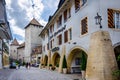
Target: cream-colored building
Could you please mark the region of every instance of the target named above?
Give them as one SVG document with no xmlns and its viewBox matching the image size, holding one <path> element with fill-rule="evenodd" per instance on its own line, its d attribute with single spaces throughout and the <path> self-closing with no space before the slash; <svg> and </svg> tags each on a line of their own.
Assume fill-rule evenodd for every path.
<svg viewBox="0 0 120 80">
<path fill-rule="evenodd" d="M 18 58 L 17 58 L 22 64 L 24 62 L 25 52 L 25 42 L 23 42 L 23 43 L 18 46 L 20 47 L 17 47 L 17 52 Z"/>
<path fill-rule="evenodd" d="M 30 22 L 25 28 L 25 58 L 24 56 L 25 62 L 31 62 L 31 59 L 32 49 L 36 47 L 37 46 L 42 44 L 41 37 L 39 37 L 39 33 L 40 33 L 43 27 L 34 17 Z"/>
<path fill-rule="evenodd" d="M 3 45 L 4 41 L 7 40 L 11 40 L 12 38 L 11 29 L 10 31 L 9 21 L 7 20 L 6 9 L 6 4 L 5 0 L 0 0 L 0 69 L 4 66 L 2 60 L 3 62 L 3 53 L 4 55 L 3 48 L 4 48 Z"/>
<path fill-rule="evenodd" d="M 120 1 L 115 1 L 111 0 L 107 1 L 103 0 L 60 0 L 58 7 L 58 8 L 54 14 L 50 17 L 48 22 L 40 34 L 42 38 L 42 52 L 43 56 L 41 60 L 41 62 L 45 65 L 46 63 L 48 67 L 50 63 L 51 64 L 55 67 L 58 63 L 59 65 L 59 72 L 62 72 L 62 65 L 63 57 L 65 54 L 67 61 L 67 66 L 68 72 L 72 73 L 77 72 L 81 72 L 81 67 L 83 55 L 87 57 L 88 57 L 87 63 L 86 66 L 87 66 L 86 71 L 86 79 L 88 80 L 114 80 L 113 76 L 112 75 L 112 71 L 116 68 L 118 63 L 119 70 L 120 68 L 120 64 L 118 61 L 117 65 L 116 63 L 115 54 L 117 58 L 117 56 L 120 55 L 120 8 L 120 4 L 119 6 Z M 105 42 L 107 43 L 109 44 L 105 44 Z M 108 57 L 105 55 L 109 55 Z"/>
<path fill-rule="evenodd" d="M 16 38 L 11 42 L 10 47 L 10 51 L 9 49 L 10 53 L 10 59 L 15 60 L 19 59 L 18 58 L 18 54 L 17 49 L 19 46 L 19 44 Z"/>
<path fill-rule="evenodd" d="M 37 46 L 32 50 L 31 59 L 32 64 L 40 64 L 40 60 L 42 56 L 41 52 L 42 54 L 42 46 L 40 45 L 41 46 Z"/>
</svg>

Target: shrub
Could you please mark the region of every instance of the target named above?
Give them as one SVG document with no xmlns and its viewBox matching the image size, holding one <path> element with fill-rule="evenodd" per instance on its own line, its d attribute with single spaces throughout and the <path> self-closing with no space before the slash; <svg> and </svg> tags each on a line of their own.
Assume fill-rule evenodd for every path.
<svg viewBox="0 0 120 80">
<path fill-rule="evenodd" d="M 53 64 L 49 64 L 50 68 L 52 65 Z"/>
<path fill-rule="evenodd" d="M 86 70 L 87 58 L 87 57 L 84 52 L 82 52 L 81 65 L 81 70 Z"/>
<path fill-rule="evenodd" d="M 62 68 L 67 68 L 67 63 L 65 55 L 64 56 L 63 61 Z"/>
<path fill-rule="evenodd" d="M 57 62 L 56 67 L 59 67 L 59 64 Z"/>
<path fill-rule="evenodd" d="M 54 71 L 55 69 L 55 67 L 53 65 L 51 69 Z"/>
</svg>

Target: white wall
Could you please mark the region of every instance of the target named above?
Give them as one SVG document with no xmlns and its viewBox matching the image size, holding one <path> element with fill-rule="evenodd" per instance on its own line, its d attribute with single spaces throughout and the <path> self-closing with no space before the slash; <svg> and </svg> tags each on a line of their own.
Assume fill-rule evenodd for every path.
<svg viewBox="0 0 120 80">
<path fill-rule="evenodd" d="M 61 28 L 65 26 L 63 25 L 66 25 L 66 29 L 62 32 L 61 32 L 54 37 L 54 42 L 57 42 L 57 36 L 60 34 L 62 34 L 62 41 L 63 41 L 62 45 L 59 46 L 60 47 L 60 50 L 56 52 L 62 54 L 62 46 L 65 45 L 66 45 L 66 52 L 67 56 L 68 56 L 72 48 L 77 47 L 81 48 L 87 52 L 89 48 L 90 40 L 90 38 L 91 34 L 97 31 L 101 30 L 105 30 L 109 32 L 110 34 L 113 45 L 116 43 L 120 42 L 120 29 L 116 29 L 118 30 L 108 28 L 108 23 L 107 10 L 108 8 L 119 9 L 120 11 L 120 4 L 119 6 L 120 0 L 115 1 L 111 0 L 107 1 L 101 0 L 87 0 L 87 3 L 82 7 L 81 7 L 79 11 L 75 13 L 74 1 L 71 6 L 71 17 L 68 19 L 66 23 L 63 23 L 62 24 L 60 28 L 56 28 L 56 23 L 55 24 L 55 31 L 59 30 Z M 81 35 L 81 20 L 86 17 L 88 18 L 88 33 L 84 35 Z M 72 28 L 72 40 L 68 42 L 71 42 L 69 43 L 64 43 L 64 31 L 70 29 L 68 28 Z M 98 12 L 101 17 L 102 15 L 102 27 L 104 28 L 100 29 L 99 25 L 94 24 L 96 23 L 95 21 L 95 17 L 97 14 Z M 48 38 L 47 38 L 43 41 L 43 45 L 46 45 L 48 42 Z M 74 44 L 72 43 L 76 42 L 76 44 Z M 62 22 L 63 22 L 63 18 L 62 17 Z M 65 7 L 64 9 L 61 11 L 64 11 Z M 59 14 L 63 14 L 62 12 Z M 57 21 L 57 17 L 56 20 L 55 22 Z M 45 54 L 47 54 L 46 52 L 48 51 L 46 51 Z M 54 45 L 57 46 L 59 45 Z M 60 16 L 56 16 L 58 17 Z"/>
</svg>

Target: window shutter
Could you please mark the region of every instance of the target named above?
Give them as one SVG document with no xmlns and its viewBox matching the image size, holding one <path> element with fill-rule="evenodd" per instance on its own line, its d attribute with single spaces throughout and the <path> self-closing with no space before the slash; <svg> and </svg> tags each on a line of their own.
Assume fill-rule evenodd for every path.
<svg viewBox="0 0 120 80">
<path fill-rule="evenodd" d="M 112 9 L 108 9 L 108 27 L 111 28 L 115 28 L 114 22 L 114 18 L 113 11 Z"/>
<path fill-rule="evenodd" d="M 82 29 L 81 32 L 82 35 L 88 32 L 87 23 L 87 18 L 88 17 L 84 18 L 81 22 Z"/>
<path fill-rule="evenodd" d="M 68 40 L 68 31 L 65 31 L 64 34 L 64 42 L 67 42 Z"/>
<path fill-rule="evenodd" d="M 79 9 L 80 7 L 80 0 L 75 0 L 75 10 Z"/>
</svg>

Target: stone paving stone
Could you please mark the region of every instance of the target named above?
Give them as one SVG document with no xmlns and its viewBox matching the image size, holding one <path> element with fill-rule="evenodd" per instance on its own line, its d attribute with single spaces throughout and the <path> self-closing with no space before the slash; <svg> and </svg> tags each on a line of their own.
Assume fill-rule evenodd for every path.
<svg viewBox="0 0 120 80">
<path fill-rule="evenodd" d="M 4 73 L 0 72 L 1 73 L 3 74 L 1 75 L 0 76 L 0 80 L 82 80 L 81 77 L 81 75 L 79 74 L 63 74 L 59 73 L 56 71 L 52 71 L 44 69 L 40 69 L 36 68 L 27 69 L 23 67 L 22 68 L 15 70 L 12 71 L 10 70 L 7 71 L 7 69 L 5 73 L 3 72 Z M 10 75 L 6 78 L 5 79 L 5 74 Z M 6 73 L 7 72 L 9 73 Z"/>
</svg>

